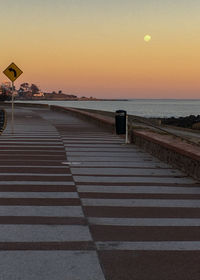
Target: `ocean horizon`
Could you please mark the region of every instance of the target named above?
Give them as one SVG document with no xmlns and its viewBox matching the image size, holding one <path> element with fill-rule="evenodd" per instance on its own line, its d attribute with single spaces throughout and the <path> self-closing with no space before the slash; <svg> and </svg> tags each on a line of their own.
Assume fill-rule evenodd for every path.
<svg viewBox="0 0 200 280">
<path fill-rule="evenodd" d="M 33 103 L 56 105 L 66 107 L 80 108 L 85 109 L 91 109 L 111 112 L 115 112 L 117 110 L 125 110 L 129 115 L 133 115 L 145 117 L 183 117 L 191 115 L 200 115 L 200 99 L 109 99 L 105 100 L 81 101 L 55 101 L 45 100 L 29 100 L 25 101 L 19 100 L 14 102 Z"/>
</svg>

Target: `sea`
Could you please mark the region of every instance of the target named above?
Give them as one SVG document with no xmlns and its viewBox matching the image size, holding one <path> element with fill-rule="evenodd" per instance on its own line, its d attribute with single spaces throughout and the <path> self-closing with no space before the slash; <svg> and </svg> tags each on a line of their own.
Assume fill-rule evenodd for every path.
<svg viewBox="0 0 200 280">
<path fill-rule="evenodd" d="M 200 99 L 131 99 L 123 100 L 117 99 L 119 100 L 109 100 L 87 101 L 45 101 L 47 100 L 22 101 L 25 103 L 36 103 L 53 105 L 57 105 L 65 107 L 81 108 L 86 109 L 92 109 L 113 112 L 117 110 L 123 110 L 127 111 L 127 114 L 136 116 L 161 118 L 166 117 L 183 117 L 191 115 L 196 115 L 194 116 L 200 115 Z M 23 102 L 21 101 L 14 101 L 17 102 Z"/>
</svg>

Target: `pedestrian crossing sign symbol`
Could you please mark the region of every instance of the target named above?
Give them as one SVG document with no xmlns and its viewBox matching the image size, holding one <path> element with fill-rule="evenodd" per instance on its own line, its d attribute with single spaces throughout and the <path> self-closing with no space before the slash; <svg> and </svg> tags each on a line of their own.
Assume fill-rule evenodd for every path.
<svg viewBox="0 0 200 280">
<path fill-rule="evenodd" d="M 23 71 L 19 69 L 17 65 L 14 63 L 11 63 L 3 72 L 13 83 L 23 72 Z"/>
</svg>

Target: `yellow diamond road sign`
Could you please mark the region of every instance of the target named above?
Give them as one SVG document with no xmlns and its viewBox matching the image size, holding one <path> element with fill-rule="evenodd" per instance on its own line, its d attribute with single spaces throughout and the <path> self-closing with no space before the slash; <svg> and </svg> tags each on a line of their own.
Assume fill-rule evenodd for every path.
<svg viewBox="0 0 200 280">
<path fill-rule="evenodd" d="M 23 73 L 14 63 L 12 63 L 2 72 L 13 82 Z"/>
</svg>

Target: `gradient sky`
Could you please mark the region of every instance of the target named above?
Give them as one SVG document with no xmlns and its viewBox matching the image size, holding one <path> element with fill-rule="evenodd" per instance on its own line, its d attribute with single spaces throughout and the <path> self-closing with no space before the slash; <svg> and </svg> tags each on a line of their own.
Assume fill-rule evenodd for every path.
<svg viewBox="0 0 200 280">
<path fill-rule="evenodd" d="M 16 87 L 23 82 L 35 83 L 44 91 L 61 90 L 66 93 L 104 98 L 200 98 L 200 0 L 194 0 L 55 0 L 0 0 L 0 29 L 1 33 L 0 56 L 0 81 L 7 81 L 2 72 L 11 62 L 15 62 L 20 69 L 24 72 L 16 82 Z M 153 39 L 147 43 L 143 39 L 146 34 L 150 34 Z"/>
</svg>

